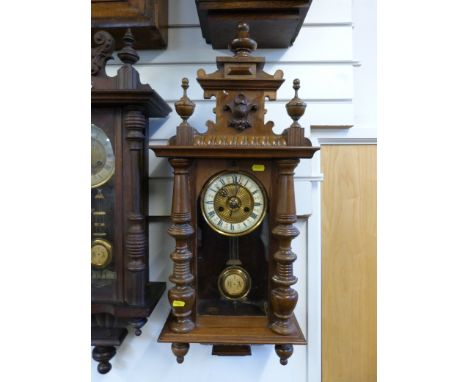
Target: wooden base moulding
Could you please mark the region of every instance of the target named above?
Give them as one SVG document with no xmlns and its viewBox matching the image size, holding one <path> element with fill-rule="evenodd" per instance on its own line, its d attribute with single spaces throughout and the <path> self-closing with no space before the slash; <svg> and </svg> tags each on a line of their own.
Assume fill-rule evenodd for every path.
<svg viewBox="0 0 468 382">
<path fill-rule="evenodd" d="M 294 345 L 306 345 L 307 343 L 294 314 L 292 318 L 293 333 L 289 335 L 278 335 L 269 328 L 268 318 L 263 316 L 214 316 L 202 315 L 198 316 L 195 327 L 191 332 L 182 334 L 175 333 L 170 330 L 170 324 L 174 319 L 169 315 L 158 339 L 162 343 L 172 343 L 172 348 L 178 363 L 182 363 L 184 358 L 188 351 L 190 343 L 213 344 L 212 355 L 242 356 L 250 355 L 250 345 L 275 345 L 275 350 L 279 357 L 282 365 L 287 365 L 287 360 L 292 354 Z"/>
<path fill-rule="evenodd" d="M 261 316 L 198 316 L 195 327 L 191 332 L 182 334 L 174 333 L 169 328 L 169 324 L 173 319 L 170 314 L 158 339 L 158 342 L 167 343 L 172 343 L 176 342 L 185 343 L 231 344 L 283 344 L 306 345 L 307 343 L 296 319 L 293 314 L 292 323 L 294 329 L 293 333 L 289 335 L 280 335 L 270 330 L 267 317 Z"/>
<path fill-rule="evenodd" d="M 146 303 L 142 306 L 133 306 L 126 304 L 120 304 L 100 302 L 93 302 L 91 305 L 91 314 L 103 313 L 107 313 L 120 318 L 129 318 L 148 317 L 151 313 L 164 292 L 166 287 L 166 282 L 150 282 L 148 286 L 148 291 L 146 297 Z"/>
<path fill-rule="evenodd" d="M 141 335 L 141 329 L 147 321 L 147 318 L 151 313 L 164 292 L 166 284 L 165 282 L 150 282 L 147 291 L 145 304 L 142 306 L 133 306 L 126 304 L 118 304 L 94 302 L 91 307 L 92 315 L 110 315 L 116 318 L 116 322 L 132 327 L 137 336 Z M 91 330 L 91 346 L 95 346 L 92 352 L 92 357 L 98 364 L 97 370 L 101 374 L 107 374 L 112 368 L 110 361 L 116 354 L 116 347 L 120 346 L 128 334 L 127 327 L 111 327 L 93 326 Z"/>
</svg>

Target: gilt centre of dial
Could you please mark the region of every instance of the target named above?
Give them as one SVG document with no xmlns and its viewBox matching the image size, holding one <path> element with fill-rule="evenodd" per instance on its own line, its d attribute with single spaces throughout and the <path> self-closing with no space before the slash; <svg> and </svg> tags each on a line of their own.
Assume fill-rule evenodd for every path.
<svg viewBox="0 0 468 382">
<path fill-rule="evenodd" d="M 224 221 L 231 223 L 240 223 L 247 219 L 250 215 L 254 204 L 253 197 L 247 188 L 239 184 L 228 184 L 221 188 L 216 194 L 214 202 L 214 208 L 218 216 Z"/>
</svg>

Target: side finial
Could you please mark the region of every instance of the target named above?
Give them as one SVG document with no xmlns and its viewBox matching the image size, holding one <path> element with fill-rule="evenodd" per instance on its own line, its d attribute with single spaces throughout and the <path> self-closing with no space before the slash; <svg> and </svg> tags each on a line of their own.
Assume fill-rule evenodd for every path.
<svg viewBox="0 0 468 382">
<path fill-rule="evenodd" d="M 299 98 L 298 93 L 299 88 L 300 90 L 300 80 L 296 78 L 293 82 L 293 88 L 295 91 L 295 95 L 293 99 L 286 104 L 286 107 L 288 114 L 294 121 L 291 127 L 300 127 L 298 121 L 304 113 L 307 106 L 307 104 Z"/>
<path fill-rule="evenodd" d="M 249 56 L 252 51 L 256 50 L 257 46 L 257 42 L 249 37 L 249 26 L 245 23 L 238 23 L 236 31 L 236 37 L 230 44 L 230 50 L 235 53 L 236 56 Z"/>
<path fill-rule="evenodd" d="M 115 41 L 113 37 L 108 32 L 104 31 L 99 31 L 94 34 L 94 41 L 97 46 L 91 49 L 91 75 L 94 76 L 105 75 L 105 67 L 108 60 L 113 59 L 112 53 L 114 52 L 115 45 Z"/>
<path fill-rule="evenodd" d="M 183 96 L 175 104 L 176 111 L 181 118 L 183 119 L 183 123 L 186 123 L 189 117 L 194 113 L 195 105 L 190 99 L 187 95 L 187 90 L 189 87 L 189 81 L 187 78 L 183 78 L 181 87 L 183 88 Z"/>
<path fill-rule="evenodd" d="M 122 40 L 123 40 L 124 47 L 122 49 L 118 54 L 118 56 L 123 63 L 132 65 L 139 61 L 139 57 L 137 51 L 133 48 L 133 44 L 135 40 L 133 35 L 131 32 L 130 28 L 128 28 Z"/>
</svg>

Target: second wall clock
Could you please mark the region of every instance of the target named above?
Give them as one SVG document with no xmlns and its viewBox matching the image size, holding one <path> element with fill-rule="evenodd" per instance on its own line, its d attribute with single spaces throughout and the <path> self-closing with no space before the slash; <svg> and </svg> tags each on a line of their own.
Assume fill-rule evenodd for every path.
<svg viewBox="0 0 468 382">
<path fill-rule="evenodd" d="M 114 78 L 106 75 L 106 62 L 113 57 L 114 39 L 107 31 L 99 31 L 94 36 L 96 46 L 92 49 L 91 84 L 91 212 L 91 331 L 94 359 L 99 362 L 98 371 L 103 374 L 111 370 L 110 360 L 128 333 L 127 326 L 132 326 L 138 336 L 165 288 L 165 282 L 149 282 L 147 230 L 147 172 L 148 140 L 147 135 L 148 117 L 165 117 L 171 110 L 165 101 L 148 85 L 140 84 L 138 71 L 132 66 L 140 59 L 133 47 L 133 37 L 129 29 L 124 37 L 124 47 L 118 54 L 123 64 Z"/>
</svg>

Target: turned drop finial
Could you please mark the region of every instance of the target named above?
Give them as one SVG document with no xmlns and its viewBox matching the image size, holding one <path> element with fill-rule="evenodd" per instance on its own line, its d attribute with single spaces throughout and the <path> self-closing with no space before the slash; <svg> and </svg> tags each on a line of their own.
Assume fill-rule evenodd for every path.
<svg viewBox="0 0 468 382">
<path fill-rule="evenodd" d="M 236 37 L 230 44 L 230 50 L 235 53 L 236 56 L 249 56 L 251 52 L 257 48 L 257 44 L 255 40 L 251 39 L 249 36 L 249 28 L 248 24 L 244 23 L 238 23 L 236 30 Z"/>
<path fill-rule="evenodd" d="M 294 121 L 291 127 L 300 127 L 298 121 L 304 113 L 307 106 L 307 104 L 299 98 L 298 93 L 299 88 L 300 89 L 300 79 L 294 79 L 293 84 L 293 88 L 295 91 L 295 95 L 293 99 L 285 105 L 288 113 L 288 114 Z"/>
<path fill-rule="evenodd" d="M 133 35 L 131 31 L 129 27 L 122 39 L 124 46 L 118 54 L 118 56 L 123 63 L 132 65 L 139 61 L 139 56 L 137 52 L 133 47 L 133 44 L 135 40 Z"/>
<path fill-rule="evenodd" d="M 195 104 L 193 103 L 187 95 L 187 90 L 189 87 L 189 81 L 187 78 L 183 78 L 181 87 L 183 88 L 183 96 L 175 104 L 176 111 L 181 118 L 182 118 L 185 123 L 193 113 L 195 108 Z"/>
</svg>

